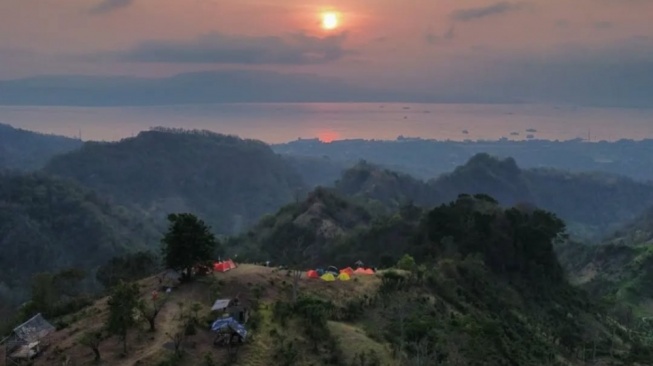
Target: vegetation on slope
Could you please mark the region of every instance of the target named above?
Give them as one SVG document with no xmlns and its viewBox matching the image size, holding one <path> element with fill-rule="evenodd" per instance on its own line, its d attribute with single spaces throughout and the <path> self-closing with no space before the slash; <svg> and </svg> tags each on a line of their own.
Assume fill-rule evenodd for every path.
<svg viewBox="0 0 653 366">
<path fill-rule="evenodd" d="M 283 205 L 293 201 L 297 193 L 303 189 L 303 184 L 292 168 L 262 142 L 201 131 L 170 130 L 158 128 L 115 143 L 87 143 L 79 150 L 53 159 L 44 170 L 48 172 L 72 178 L 123 204 L 136 204 L 145 211 L 156 215 L 162 223 L 169 212 L 192 212 L 201 216 L 220 234 L 235 233 L 254 223 L 264 214 L 273 212 Z"/>
<path fill-rule="evenodd" d="M 63 321 L 69 325 L 54 336 L 56 346 L 38 361 L 37 365 L 66 358 L 80 365 L 90 364 L 98 354 L 110 364 L 209 365 L 221 360 L 248 366 L 269 364 L 290 365 L 571 365 L 596 364 L 631 365 L 646 362 L 651 355 L 645 338 L 608 314 L 581 291 L 568 284 L 552 246 L 565 240 L 565 224 L 552 213 L 524 208 L 503 208 L 489 195 L 461 196 L 455 201 L 428 211 L 406 205 L 396 216 L 383 220 L 371 218 L 365 212 L 325 190 L 317 190 L 304 202 L 280 210 L 278 225 L 260 227 L 267 235 L 253 233 L 248 244 L 267 252 L 279 227 L 290 223 L 303 228 L 302 239 L 312 231 L 311 243 L 318 243 L 326 221 L 338 228 L 317 257 L 312 247 L 297 252 L 304 262 L 291 263 L 305 269 L 318 261 L 347 261 L 352 252 L 369 262 L 380 255 L 374 252 L 403 253 L 394 269 L 378 271 L 375 276 L 356 276 L 347 282 L 302 278 L 297 290 L 292 283 L 292 271 L 245 265 L 226 273 L 218 273 L 181 283 L 157 300 L 149 294 L 161 285 L 161 279 L 146 279 L 137 286 L 120 284 L 110 297 Z M 217 316 L 208 311 L 215 298 L 237 298 L 251 309 L 248 340 L 234 353 L 211 343 L 215 336 L 208 327 Z M 297 218 L 309 212 L 316 225 L 298 225 Z M 333 243 L 344 259 L 330 258 Z M 138 321 L 123 315 L 134 313 L 142 314 Z M 358 246 L 346 246 L 348 237 Z M 359 219 L 364 224 L 351 227 Z M 90 337 L 100 331 L 103 337 Z"/>
<path fill-rule="evenodd" d="M 0 247 L 2 251 L 0 258 L 0 295 L 12 303 L 26 299 L 30 279 L 35 273 L 72 268 L 79 268 L 91 272 L 112 257 L 136 250 L 152 248 L 158 243 L 161 234 L 151 223 L 123 208 L 111 204 L 94 193 L 72 182 L 53 178 L 36 173 L 28 175 L 0 175 Z"/>
<path fill-rule="evenodd" d="M 653 185 L 635 182 L 626 178 L 599 173 L 571 173 L 550 169 L 520 169 L 512 158 L 501 160 L 485 154 L 479 154 L 452 172 L 430 181 L 424 182 L 364 163 L 345 172 L 342 179 L 336 184 L 336 189 L 344 194 L 368 198 L 379 201 L 390 207 L 397 207 L 398 202 L 412 202 L 421 206 L 429 207 L 455 199 L 460 194 L 486 194 L 495 198 L 502 204 L 508 206 L 527 203 L 554 212 L 568 222 L 571 233 L 583 238 L 596 238 L 633 219 L 653 202 Z"/>
<path fill-rule="evenodd" d="M 230 252 L 250 261 L 263 262 L 269 260 L 276 264 L 300 264 L 287 262 L 293 261 L 297 253 L 301 253 L 303 260 L 301 264 L 308 265 L 309 261 L 315 265 L 330 258 L 326 257 L 329 248 L 334 242 L 356 228 L 368 225 L 373 220 L 373 215 L 364 207 L 338 195 L 328 189 L 319 188 L 308 194 L 306 200 L 285 206 L 274 215 L 269 215 L 261 219 L 260 223 L 243 235 L 233 238 L 227 243 Z"/>
<path fill-rule="evenodd" d="M 653 290 L 650 285 L 653 281 L 653 237 L 651 223 L 651 215 L 653 210 L 649 210 L 639 217 L 607 237 L 604 242 L 594 245 L 570 242 L 557 248 L 561 262 L 570 275 L 572 281 L 585 289 L 596 298 L 601 299 L 614 308 L 627 322 L 632 323 L 636 321 L 638 316 L 648 317 L 653 315 Z"/>
<path fill-rule="evenodd" d="M 48 161 L 52 157 L 58 154 L 65 153 L 78 148 L 83 144 L 80 140 L 59 136 L 42 134 L 21 129 L 17 129 L 5 124 L 0 124 L 0 168 L 3 169 L 25 171 L 32 171 L 42 168 Z"/>
</svg>

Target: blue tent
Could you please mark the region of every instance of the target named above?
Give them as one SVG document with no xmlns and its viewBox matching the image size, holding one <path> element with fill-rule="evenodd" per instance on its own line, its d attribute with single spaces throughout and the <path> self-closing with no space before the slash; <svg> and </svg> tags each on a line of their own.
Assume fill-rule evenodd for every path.
<svg viewBox="0 0 653 366">
<path fill-rule="evenodd" d="M 212 331 L 217 332 L 221 331 L 228 328 L 235 332 L 244 340 L 247 336 L 247 332 L 246 328 L 231 317 L 222 318 L 218 319 L 212 324 L 211 329 Z"/>
</svg>

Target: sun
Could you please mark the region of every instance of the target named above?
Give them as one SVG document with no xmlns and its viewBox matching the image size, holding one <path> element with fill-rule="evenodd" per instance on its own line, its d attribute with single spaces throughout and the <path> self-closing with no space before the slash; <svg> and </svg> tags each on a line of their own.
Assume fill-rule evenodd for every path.
<svg viewBox="0 0 653 366">
<path fill-rule="evenodd" d="M 340 23 L 340 17 L 338 13 L 332 11 L 329 11 L 321 13 L 321 20 L 322 28 L 326 30 L 333 30 L 339 27 Z"/>
</svg>

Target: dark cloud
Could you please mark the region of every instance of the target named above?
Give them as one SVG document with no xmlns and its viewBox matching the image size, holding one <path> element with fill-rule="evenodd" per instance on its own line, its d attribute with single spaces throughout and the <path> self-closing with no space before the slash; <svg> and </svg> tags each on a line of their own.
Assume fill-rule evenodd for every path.
<svg viewBox="0 0 653 366">
<path fill-rule="evenodd" d="M 284 38 L 280 37 L 256 37 L 234 36 L 213 33 L 188 41 L 150 41 L 144 42 L 131 49 L 117 55 L 120 61 L 131 62 L 221 64 L 247 64 L 251 65 L 278 64 L 309 64 L 324 63 L 339 60 L 351 52 L 344 48 L 343 44 L 347 36 L 346 33 L 321 38 L 301 33 Z"/>
<path fill-rule="evenodd" d="M 521 10 L 523 8 L 523 4 L 519 3 L 512 3 L 503 1 L 505 2 L 500 2 L 490 5 L 482 7 L 464 9 L 460 9 L 452 12 L 451 17 L 453 20 L 463 22 L 471 21 L 488 17 L 507 13 Z"/>
<path fill-rule="evenodd" d="M 127 7 L 132 4 L 134 0 L 102 0 L 101 2 L 89 10 L 90 13 L 96 15 L 108 13 L 116 10 L 122 8 Z"/>
<path fill-rule="evenodd" d="M 432 32 L 427 32 L 425 35 L 425 41 L 432 45 L 440 44 L 444 41 L 449 41 L 455 39 L 455 25 L 451 25 L 443 34 L 436 34 Z"/>
</svg>

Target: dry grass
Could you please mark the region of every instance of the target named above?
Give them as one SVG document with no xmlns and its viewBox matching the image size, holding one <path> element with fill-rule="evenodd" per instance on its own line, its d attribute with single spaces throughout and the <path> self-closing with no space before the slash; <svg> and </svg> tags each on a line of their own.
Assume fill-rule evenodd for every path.
<svg viewBox="0 0 653 366">
<path fill-rule="evenodd" d="M 122 357 L 122 342 L 115 336 L 104 341 L 100 347 L 104 365 L 133 366 L 158 365 L 173 353 L 166 346 L 170 341 L 166 333 L 175 331 L 178 324 L 176 319 L 181 301 L 188 309 L 194 302 L 201 305 L 200 319 L 211 319 L 210 307 L 217 298 L 239 298 L 243 304 L 250 304 L 255 298 L 255 288 L 262 289 L 259 313 L 262 317 L 260 328 L 238 352 L 238 365 L 251 366 L 271 365 L 276 340 L 270 335 L 273 325 L 270 311 L 273 302 L 279 299 L 285 300 L 289 299 L 293 279 L 283 270 L 245 264 L 225 273 L 217 273 L 188 284 L 181 285 L 170 293 L 166 304 L 157 318 L 157 332 L 149 333 L 145 323 L 131 332 L 128 339 L 129 351 L 126 357 Z M 55 333 L 52 338 L 52 346 L 34 362 L 36 366 L 60 366 L 62 357 L 69 357 L 75 366 L 94 365 L 91 349 L 78 344 L 80 337 L 87 331 L 101 329 L 108 315 L 107 298 L 102 298 L 90 307 L 69 318 L 69 326 Z M 301 278 L 300 292 L 315 294 L 341 304 L 352 298 L 359 298 L 365 295 L 372 296 L 380 284 L 378 276 L 352 276 L 352 280 L 328 282 L 318 279 Z M 213 347 L 213 335 L 206 327 L 187 340 L 185 357 L 179 365 L 201 365 L 205 354 L 209 353 L 218 362 L 225 361 L 228 351 Z M 385 352 L 383 346 L 376 343 L 352 326 L 339 323 L 333 323 L 347 348 L 347 352 L 368 348 Z M 152 291 L 159 287 L 159 281 L 153 277 L 139 281 L 142 297 L 149 297 Z M 287 339 L 301 341 L 301 332 L 291 326 L 287 329 L 276 329 Z M 306 355 L 305 361 L 313 361 L 314 355 Z"/>
</svg>

